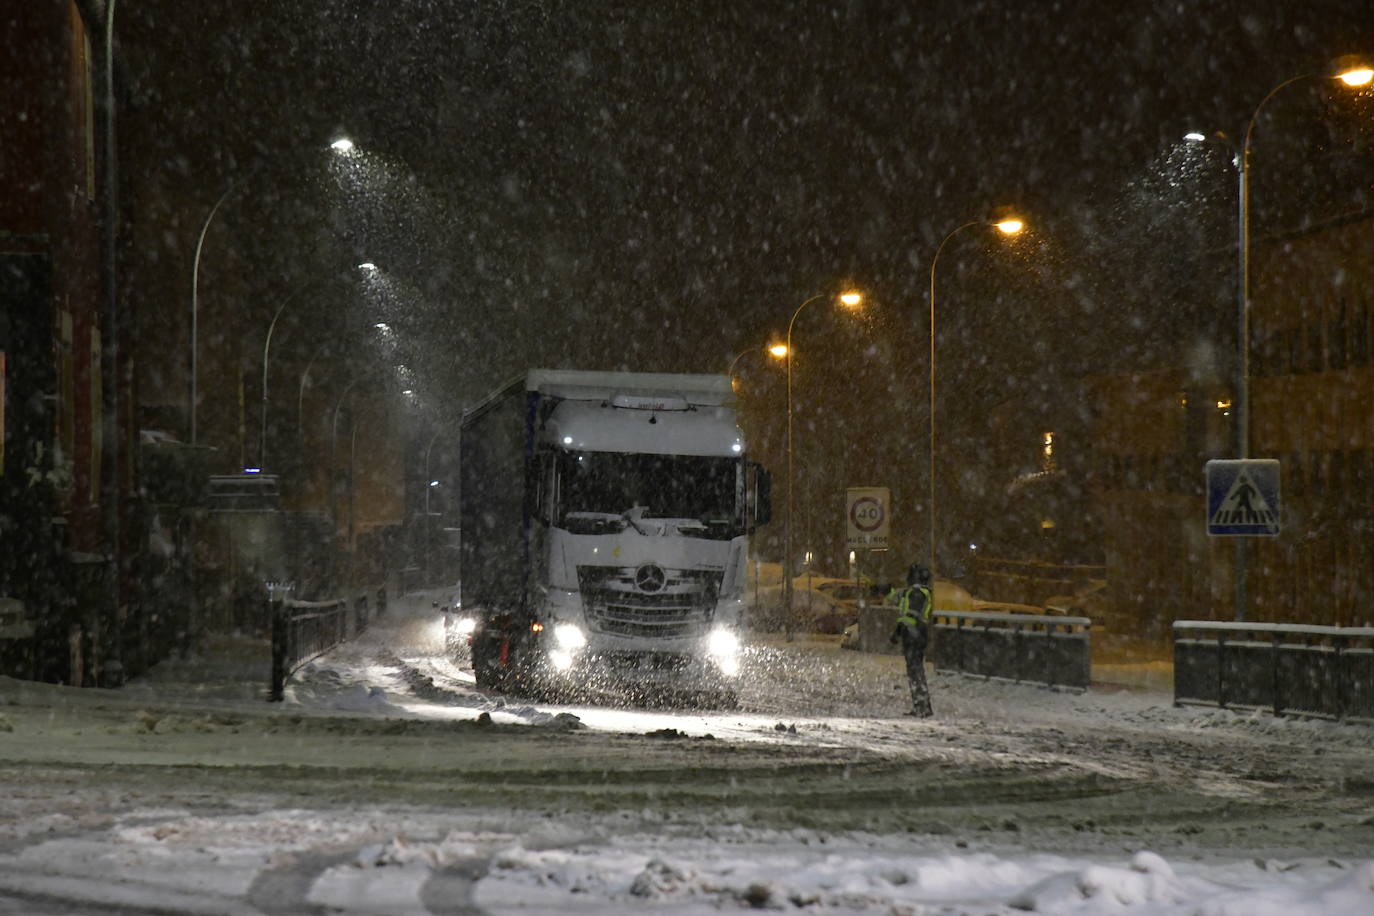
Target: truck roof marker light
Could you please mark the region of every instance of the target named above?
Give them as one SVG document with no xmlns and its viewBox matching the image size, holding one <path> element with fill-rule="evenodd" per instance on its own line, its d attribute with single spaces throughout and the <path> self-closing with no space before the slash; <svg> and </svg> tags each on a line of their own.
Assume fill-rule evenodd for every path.
<svg viewBox="0 0 1374 916">
<path fill-rule="evenodd" d="M 530 626 L 531 632 L 538 633 L 544 631 L 544 626 L 541 622 L 535 621 L 537 622 L 532 622 Z"/>
<path fill-rule="evenodd" d="M 619 408 L 636 409 L 662 411 L 686 411 L 690 407 L 686 398 L 677 396 L 665 396 L 616 394 L 611 400 L 611 406 Z"/>
</svg>

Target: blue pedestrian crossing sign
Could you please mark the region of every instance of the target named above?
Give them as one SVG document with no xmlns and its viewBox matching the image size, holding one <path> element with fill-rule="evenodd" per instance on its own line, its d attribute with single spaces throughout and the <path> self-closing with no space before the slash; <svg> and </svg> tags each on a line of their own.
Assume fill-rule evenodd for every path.
<svg viewBox="0 0 1374 916">
<path fill-rule="evenodd" d="M 1207 534 L 1214 536 L 1277 536 L 1280 530 L 1280 462 L 1275 459 L 1247 459 L 1243 460 L 1210 460 L 1206 464 L 1207 498 Z"/>
</svg>

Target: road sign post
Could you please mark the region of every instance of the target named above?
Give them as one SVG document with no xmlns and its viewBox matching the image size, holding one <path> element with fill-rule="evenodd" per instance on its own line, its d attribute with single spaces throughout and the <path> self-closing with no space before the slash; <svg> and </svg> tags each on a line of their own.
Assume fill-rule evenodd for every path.
<svg viewBox="0 0 1374 916">
<path fill-rule="evenodd" d="M 1245 621 L 1248 613 L 1248 571 L 1245 558 L 1248 537 L 1273 537 L 1279 534 L 1281 518 L 1280 483 L 1280 461 L 1273 459 L 1215 459 L 1206 463 L 1207 495 L 1207 532 L 1209 536 L 1235 537 L 1235 597 L 1234 616 L 1237 621 Z"/>
</svg>

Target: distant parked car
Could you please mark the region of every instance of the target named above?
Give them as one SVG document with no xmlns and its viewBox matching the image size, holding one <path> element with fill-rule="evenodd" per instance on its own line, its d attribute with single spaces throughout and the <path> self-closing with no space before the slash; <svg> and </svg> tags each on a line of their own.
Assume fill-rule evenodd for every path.
<svg viewBox="0 0 1374 916">
<path fill-rule="evenodd" d="M 861 599 L 865 597 L 867 590 L 861 586 L 852 582 L 831 580 L 823 582 L 815 586 L 816 590 L 826 595 L 837 602 L 853 606 L 857 611 Z"/>
<path fill-rule="evenodd" d="M 1120 623 L 1114 614 L 1105 580 L 1093 580 L 1083 586 L 1073 594 L 1052 596 L 1046 599 L 1044 613 L 1051 615 L 1077 616 L 1090 618 L 1094 626 L 1115 629 Z"/>
<path fill-rule="evenodd" d="M 850 625 L 858 623 L 860 600 L 865 596 L 865 589 L 849 580 L 831 580 L 813 582 L 812 591 L 826 600 L 830 607 L 814 616 L 816 632 L 829 635 L 842 634 Z"/>
</svg>

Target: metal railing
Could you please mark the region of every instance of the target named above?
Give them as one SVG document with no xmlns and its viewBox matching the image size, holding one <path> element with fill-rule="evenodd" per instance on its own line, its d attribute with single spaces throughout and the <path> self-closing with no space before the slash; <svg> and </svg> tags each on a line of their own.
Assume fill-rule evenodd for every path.
<svg viewBox="0 0 1374 916">
<path fill-rule="evenodd" d="M 1090 685 L 1091 664 L 1090 635 L 1091 620 L 1083 617 L 1049 616 L 973 611 L 936 611 L 932 614 L 933 626 L 930 656 L 937 670 L 951 670 L 978 676 L 1086 689 Z"/>
<path fill-rule="evenodd" d="M 1174 646 L 1174 689 L 1176 705 L 1210 705 L 1222 708 L 1267 709 L 1275 715 L 1294 714 L 1349 720 L 1374 721 L 1374 628 L 1215 621 L 1177 621 L 1173 624 Z"/>
<path fill-rule="evenodd" d="M 280 597 L 275 590 L 269 591 L 269 616 L 272 623 L 272 667 L 269 701 L 283 701 L 285 683 L 296 670 L 351 637 L 365 632 L 374 616 L 380 617 L 386 609 L 386 589 L 381 587 L 375 591 L 323 601 L 299 601 Z M 375 608 L 369 605 L 375 595 Z"/>
</svg>

